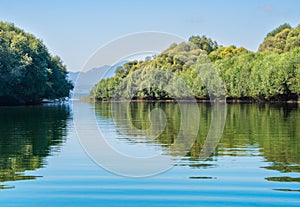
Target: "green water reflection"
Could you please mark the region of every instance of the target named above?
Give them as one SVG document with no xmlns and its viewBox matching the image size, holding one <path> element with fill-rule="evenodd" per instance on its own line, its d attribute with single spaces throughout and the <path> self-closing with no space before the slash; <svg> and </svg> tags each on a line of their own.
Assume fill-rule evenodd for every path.
<svg viewBox="0 0 300 207">
<path fill-rule="evenodd" d="M 298 105 L 286 104 L 288 105 L 227 104 L 227 117 L 223 135 L 215 151 L 208 160 L 215 160 L 221 157 L 252 157 L 259 156 L 264 159 L 257 167 L 279 174 L 264 178 L 266 182 L 282 182 L 299 184 L 300 162 L 300 127 L 300 112 Z M 65 139 L 69 121 L 67 120 L 71 118 L 69 105 L 51 105 L 47 106 L 23 107 L 0 107 L 0 185 L 0 189 L 11 188 L 4 182 L 28 179 L 35 179 L 34 171 L 28 174 L 27 170 L 35 170 L 44 166 L 47 156 L 59 149 Z M 130 119 L 136 128 L 143 130 L 150 128 L 149 114 L 152 109 L 159 108 L 165 112 L 167 120 L 167 125 L 161 134 L 154 140 L 146 140 L 146 144 L 155 145 L 167 151 L 176 142 L 177 135 L 180 131 L 181 112 L 177 103 L 138 103 L 130 103 L 130 108 L 124 108 L 121 102 L 115 110 L 126 110 L 128 115 L 124 117 L 117 117 L 115 125 L 116 129 L 123 132 L 129 130 L 125 138 L 127 142 L 137 142 L 135 138 L 130 139 L 130 130 L 126 123 Z M 212 107 L 208 104 L 199 104 L 200 122 L 197 139 L 186 155 L 183 162 L 178 163 L 181 167 L 187 166 L 194 169 L 218 168 L 218 162 L 203 162 L 198 159 L 210 127 Z M 102 120 L 112 120 L 111 103 L 96 103 L 95 108 L 97 117 Z M 191 176 L 190 179 L 214 179 L 214 176 Z M 299 192 L 299 189 L 279 188 L 273 190 Z M 187 130 L 195 131 L 192 124 L 187 123 Z M 184 110 L 191 110 L 188 103 L 182 106 Z M 188 121 L 193 122 L 197 117 L 197 112 Z M 114 113 L 115 116 L 123 116 L 125 113 Z M 176 156 L 176 153 L 170 155 Z"/>
<path fill-rule="evenodd" d="M 265 104 L 261 105 L 257 104 L 228 104 L 227 109 L 227 117 L 223 135 L 217 148 L 211 157 L 226 156 L 263 156 L 265 161 L 261 167 L 270 170 L 275 170 L 282 173 L 293 172 L 300 173 L 300 127 L 300 112 L 297 104 L 271 105 Z M 139 103 L 133 102 L 129 108 L 125 109 L 120 106 L 121 110 L 127 110 L 128 116 L 131 121 L 137 128 L 145 130 L 150 127 L 149 112 L 155 108 L 161 108 L 165 113 L 168 121 L 164 131 L 155 141 L 161 144 L 165 149 L 176 142 L 176 137 L 179 132 L 180 122 L 180 109 L 177 103 Z M 190 167 L 210 167 L 210 164 L 192 162 L 198 159 L 209 129 L 211 120 L 211 113 L 212 107 L 208 104 L 199 104 L 200 116 L 200 124 L 197 138 L 194 144 L 186 155 L 186 159 L 190 161 Z M 100 103 L 95 106 L 97 116 L 107 119 L 112 119 L 111 108 L 111 103 Z M 299 178 L 295 178 L 286 176 L 288 177 L 268 178 L 264 178 L 269 181 L 288 181 L 299 182 Z M 128 122 L 128 119 L 117 117 L 116 128 L 120 128 L 124 131 L 125 122 Z M 184 110 L 189 110 L 189 104 L 186 104 Z M 190 117 L 190 121 L 193 121 L 193 117 Z M 113 113 L 117 116 L 119 113 Z"/>
<path fill-rule="evenodd" d="M 47 106 L 21 107 L 0 107 L 0 126 L 1 124 L 0 133 L 0 182 L 21 180 L 34 179 L 38 176 L 30 175 L 26 175 L 24 172 L 28 170 L 34 170 L 42 167 L 45 163 L 45 157 L 49 155 L 53 150 L 57 150 L 65 138 L 67 121 L 70 115 L 70 110 L 68 106 L 62 105 L 51 105 Z M 12 186 L 1 185 L 0 189 L 8 188 Z"/>
</svg>

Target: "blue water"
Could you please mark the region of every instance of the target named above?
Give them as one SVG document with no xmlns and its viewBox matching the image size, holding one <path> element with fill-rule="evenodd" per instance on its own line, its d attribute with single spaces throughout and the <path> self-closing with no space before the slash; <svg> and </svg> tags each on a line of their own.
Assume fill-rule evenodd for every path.
<svg viewBox="0 0 300 207">
<path fill-rule="evenodd" d="M 74 128 L 72 107 L 70 117 L 66 118 L 65 132 L 62 141 L 54 147 L 50 147 L 48 154 L 43 159 L 41 166 L 34 169 L 28 169 L 20 174 L 25 175 L 33 175 L 36 179 L 29 179 L 6 181 L 1 183 L 6 189 L 0 190 L 0 206 L 108 206 L 300 206 L 300 185 L 299 181 L 290 182 L 286 181 L 271 181 L 265 178 L 280 177 L 289 177 L 296 178 L 300 177 L 299 170 L 285 172 L 281 170 L 267 169 L 267 167 L 277 165 L 281 160 L 272 161 L 265 155 L 264 150 L 259 144 L 265 135 L 254 129 L 252 133 L 255 140 L 248 140 L 248 127 L 233 129 L 226 123 L 223 139 L 234 137 L 236 138 L 231 140 L 238 143 L 220 142 L 215 154 L 205 161 L 194 160 L 188 155 L 168 171 L 157 175 L 143 178 L 130 178 L 113 174 L 98 166 L 84 151 L 80 144 Z M 293 166 L 299 169 L 298 157 L 300 152 L 290 151 L 288 147 L 284 153 L 297 157 L 291 162 L 281 162 L 288 166 Z M 285 123 L 290 125 L 300 120 L 300 112 L 297 108 L 292 110 L 291 120 Z M 294 126 L 294 140 L 298 141 L 298 128 Z M 274 129 L 273 137 L 285 135 Z M 89 104 L 82 106 L 94 109 Z M 280 109 L 269 109 L 273 112 Z M 245 106 L 253 107 L 255 111 L 257 106 Z M 243 135 L 239 130 L 245 130 Z M 106 119 L 101 116 L 97 119 Z M 242 142 L 245 138 L 248 141 Z M 292 138 L 287 135 L 287 139 Z"/>
</svg>

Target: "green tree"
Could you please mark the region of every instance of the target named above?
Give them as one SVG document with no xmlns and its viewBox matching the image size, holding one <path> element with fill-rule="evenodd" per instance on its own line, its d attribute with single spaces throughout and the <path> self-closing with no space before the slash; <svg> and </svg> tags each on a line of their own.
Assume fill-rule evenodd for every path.
<svg viewBox="0 0 300 207">
<path fill-rule="evenodd" d="M 289 24 L 284 24 L 279 27 L 272 31 L 272 32 L 268 33 L 266 37 L 259 47 L 259 51 L 262 52 L 268 52 L 270 51 L 280 53 L 292 50 L 294 48 L 300 46 L 300 26 L 299 24 L 296 28 L 292 28 Z"/>
<path fill-rule="evenodd" d="M 69 93 L 73 86 L 71 82 L 67 80 L 67 73 L 66 68 L 58 57 L 51 56 L 43 43 L 32 35 L 27 33 L 11 24 L 0 22 L 0 104 L 32 104 L 39 103 L 44 99 L 48 99 L 52 100 L 63 99 L 69 96 Z"/>
<path fill-rule="evenodd" d="M 118 94 L 121 90 L 123 97 L 138 99 L 148 99 L 161 100 L 176 98 L 186 98 L 191 96 L 186 91 L 192 92 L 196 99 L 207 99 L 211 96 L 221 96 L 220 91 L 225 94 L 228 99 L 245 99 L 253 101 L 275 101 L 297 100 L 300 94 L 300 24 L 297 28 L 292 28 L 288 25 L 284 24 L 268 34 L 264 41 L 261 45 L 258 52 L 252 52 L 242 47 L 230 46 L 226 47 L 220 46 L 209 38 L 202 36 L 194 36 L 190 37 L 188 42 L 184 42 L 177 44 L 173 44 L 159 55 L 145 61 L 132 61 L 125 64 L 116 70 L 116 76 L 101 81 L 95 88 L 93 92 L 98 100 L 105 100 L 113 98 L 112 94 Z M 178 97 L 173 97 L 164 91 L 159 89 L 150 84 L 161 81 Z M 161 74 L 167 74 L 171 71 L 177 79 L 161 76 Z M 182 80 L 188 88 L 188 90 L 184 89 Z M 215 79 L 216 75 L 220 76 L 221 80 Z M 216 70 L 216 74 L 210 72 Z M 117 87 L 119 91 L 115 91 Z"/>
<path fill-rule="evenodd" d="M 277 35 L 279 33 L 286 29 L 290 29 L 293 28 L 289 25 L 291 24 L 285 23 L 282 25 L 281 25 L 277 28 L 267 34 L 267 38 L 268 37 L 274 36 L 273 37 Z"/>
<path fill-rule="evenodd" d="M 207 52 L 208 54 L 215 50 L 219 47 L 217 42 L 212 40 L 211 38 L 207 38 L 206 36 L 201 36 L 201 37 L 197 35 L 198 36 L 192 36 L 189 38 L 189 42 L 193 44 L 193 46 L 199 49 L 201 49 Z"/>
</svg>

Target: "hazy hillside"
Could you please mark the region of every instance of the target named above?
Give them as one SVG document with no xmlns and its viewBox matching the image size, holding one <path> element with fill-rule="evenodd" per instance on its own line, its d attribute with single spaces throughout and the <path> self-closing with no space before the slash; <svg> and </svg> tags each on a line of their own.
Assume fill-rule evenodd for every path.
<svg viewBox="0 0 300 207">
<path fill-rule="evenodd" d="M 112 66 L 105 65 L 98 68 L 94 68 L 86 72 L 69 72 L 68 77 L 74 84 L 74 90 L 72 94 L 73 99 L 74 97 L 74 93 L 76 93 L 75 97 L 80 97 L 87 96 L 93 87 L 102 79 L 105 72 L 108 71 L 105 75 L 106 78 L 109 78 L 115 75 L 115 72 L 116 68 L 126 63 L 128 61 L 122 61 Z"/>
<path fill-rule="evenodd" d="M 94 68 L 86 72 L 69 72 L 68 77 L 73 83 L 74 85 L 74 90 L 72 96 L 74 96 L 74 93 L 77 93 L 76 97 L 81 96 L 88 94 L 92 87 L 100 80 L 102 72 L 107 70 L 111 67 L 106 65 L 98 68 Z"/>
</svg>

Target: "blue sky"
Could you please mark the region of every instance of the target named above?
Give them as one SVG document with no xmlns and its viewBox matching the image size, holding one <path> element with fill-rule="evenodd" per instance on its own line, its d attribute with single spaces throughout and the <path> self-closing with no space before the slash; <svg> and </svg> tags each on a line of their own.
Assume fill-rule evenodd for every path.
<svg viewBox="0 0 300 207">
<path fill-rule="evenodd" d="M 165 1 L 160 0 L 142 1 L 121 1 L 111 0 L 107 1 L 75 0 L 0 0 L 0 20 L 14 23 L 18 26 L 42 39 L 52 54 L 60 55 L 70 71 L 77 71 L 81 69 L 89 58 L 99 47 L 112 40 L 130 33 L 149 31 L 157 31 L 166 32 L 181 36 L 186 39 L 190 36 L 196 34 L 209 36 L 223 45 L 229 45 L 244 46 L 248 49 L 255 51 L 267 33 L 278 26 L 286 22 L 296 27 L 300 22 L 300 1 L 296 0 L 203 0 Z"/>
</svg>

